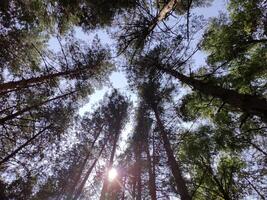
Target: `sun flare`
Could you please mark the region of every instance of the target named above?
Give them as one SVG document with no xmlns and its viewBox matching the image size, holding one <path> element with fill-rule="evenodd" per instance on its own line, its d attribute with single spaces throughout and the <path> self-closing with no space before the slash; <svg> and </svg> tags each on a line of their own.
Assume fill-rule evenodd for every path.
<svg viewBox="0 0 267 200">
<path fill-rule="evenodd" d="M 117 177 L 118 173 L 116 169 L 115 168 L 111 168 L 108 172 L 108 177 L 109 181 L 112 181 Z"/>
</svg>

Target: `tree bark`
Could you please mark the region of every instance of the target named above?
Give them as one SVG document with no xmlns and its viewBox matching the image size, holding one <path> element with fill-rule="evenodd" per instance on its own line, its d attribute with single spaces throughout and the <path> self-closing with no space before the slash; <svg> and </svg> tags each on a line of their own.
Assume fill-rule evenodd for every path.
<svg viewBox="0 0 267 200">
<path fill-rule="evenodd" d="M 122 196 L 121 200 L 125 200 L 125 187 L 127 180 L 127 176 L 124 176 L 123 185 L 123 186 L 122 190 L 123 188 L 122 192 Z"/>
<path fill-rule="evenodd" d="M 136 149 L 135 151 L 136 161 L 135 165 L 136 163 L 136 177 L 135 177 L 137 180 L 137 193 L 136 200 L 141 200 L 142 196 L 142 188 L 141 171 L 141 150 L 142 146 L 140 141 L 138 139 Z"/>
<path fill-rule="evenodd" d="M 162 68 L 157 68 L 160 70 L 176 78 L 182 82 L 193 87 L 195 89 L 199 91 L 204 94 L 212 96 L 219 99 L 224 102 L 229 104 L 230 105 L 238 108 L 243 111 L 252 115 L 255 115 L 261 117 L 266 123 L 267 121 L 267 101 L 263 98 L 256 96 L 245 94 L 241 94 L 235 91 L 230 89 L 226 89 L 208 82 L 206 82 L 189 77 L 182 74 L 174 70 L 170 69 Z"/>
<path fill-rule="evenodd" d="M 155 17 L 150 21 L 148 26 L 146 30 L 144 31 L 143 40 L 147 38 L 153 31 L 159 23 L 168 17 L 168 14 L 176 8 L 180 7 L 181 9 L 182 5 L 182 4 L 181 0 L 171 0 L 166 4 L 165 4 L 161 10 L 159 12 L 156 17 Z"/>
<path fill-rule="evenodd" d="M 177 190 L 181 197 L 181 200 L 191 200 L 188 189 L 186 185 L 186 183 L 182 175 L 179 164 L 176 160 L 174 156 L 174 153 L 171 147 L 171 145 L 166 132 L 164 126 L 162 122 L 156 106 L 153 106 L 152 108 L 154 112 L 160 131 L 161 136 L 163 141 L 164 146 L 168 159 L 168 163 L 171 169 L 176 184 Z"/>
<path fill-rule="evenodd" d="M 157 24 L 167 18 L 168 14 L 173 10 L 174 10 L 175 7 L 179 5 L 176 4 L 180 3 L 181 5 L 181 1 L 179 0 L 171 0 L 166 4 L 165 4 L 163 8 L 162 8 L 158 14 L 150 23 L 150 25 L 148 29 L 148 33 L 150 34 L 154 29 L 157 25 Z"/>
<path fill-rule="evenodd" d="M 11 158 L 15 156 L 17 153 L 27 146 L 36 138 L 40 135 L 46 130 L 52 126 L 51 123 L 50 125 L 44 128 L 38 133 L 36 134 L 28 140 L 23 144 L 16 149 L 11 153 L 4 158 L 0 161 L 0 166 L 6 162 Z"/>
</svg>

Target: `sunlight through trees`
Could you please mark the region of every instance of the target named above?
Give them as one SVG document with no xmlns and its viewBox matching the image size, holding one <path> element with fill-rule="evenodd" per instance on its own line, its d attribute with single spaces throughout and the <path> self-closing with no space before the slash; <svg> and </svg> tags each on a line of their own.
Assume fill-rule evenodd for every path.
<svg viewBox="0 0 267 200">
<path fill-rule="evenodd" d="M 116 169 L 114 168 L 112 168 L 108 170 L 108 178 L 110 182 L 114 181 L 114 180 L 118 175 L 118 173 Z"/>
<path fill-rule="evenodd" d="M 259 0 L 64 0 L 0 0 L 0 200 L 187 200 L 266 200 L 267 189 L 266 174 L 267 138 L 267 2 Z"/>
</svg>

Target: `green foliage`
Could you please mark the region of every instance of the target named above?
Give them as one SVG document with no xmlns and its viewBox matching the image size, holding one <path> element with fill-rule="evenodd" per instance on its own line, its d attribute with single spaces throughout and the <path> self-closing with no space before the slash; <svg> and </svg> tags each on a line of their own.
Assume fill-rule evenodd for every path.
<svg viewBox="0 0 267 200">
<path fill-rule="evenodd" d="M 239 196 L 239 192 L 241 192 L 242 185 L 238 185 L 237 179 L 241 178 L 242 171 L 245 167 L 245 163 L 241 160 L 239 155 L 237 154 L 230 155 L 221 148 L 221 144 L 218 144 L 216 139 L 217 131 L 212 128 L 207 126 L 203 126 L 194 132 L 189 133 L 185 133 L 182 144 L 180 150 L 179 158 L 184 162 L 188 172 L 194 181 L 194 185 L 191 187 L 194 192 L 194 199 L 204 199 L 211 194 L 212 199 L 216 199 L 222 197 L 222 199 L 229 198 L 236 198 Z"/>
<path fill-rule="evenodd" d="M 231 1 L 228 6 L 229 16 L 222 15 L 218 18 L 213 19 L 205 35 L 202 48 L 209 53 L 208 62 L 211 68 L 218 68 L 221 64 L 225 75 L 221 77 L 221 81 L 229 87 L 233 88 L 241 93 L 262 95 L 266 86 L 266 82 L 264 81 L 266 78 L 266 47 L 267 41 L 264 20 L 264 3 L 261 1 Z"/>
</svg>

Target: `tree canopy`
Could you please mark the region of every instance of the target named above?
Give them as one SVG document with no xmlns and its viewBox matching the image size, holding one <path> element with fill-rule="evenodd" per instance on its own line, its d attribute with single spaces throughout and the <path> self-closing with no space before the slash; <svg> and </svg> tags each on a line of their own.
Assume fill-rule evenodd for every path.
<svg viewBox="0 0 267 200">
<path fill-rule="evenodd" d="M 170 199 L 193 200 L 209 200 L 266 199 L 267 189 L 266 174 L 267 134 L 267 3 L 261 0 L 230 0 L 223 3 L 217 0 L 72 0 L 2 0 L 0 4 L 0 191 L 0 200 L 83 200 L 87 199 L 114 200 Z M 92 106 L 93 101 L 98 98 L 99 91 L 104 91 L 104 97 Z M 116 73 L 126 78 L 127 86 L 123 81 Z M 208 18 L 210 11 L 215 11 L 216 15 Z M 224 8 L 219 12 L 218 3 L 223 4 Z M 121 86 L 115 86 L 114 77 Z"/>
</svg>

